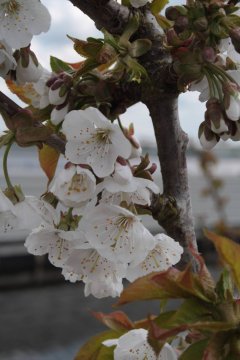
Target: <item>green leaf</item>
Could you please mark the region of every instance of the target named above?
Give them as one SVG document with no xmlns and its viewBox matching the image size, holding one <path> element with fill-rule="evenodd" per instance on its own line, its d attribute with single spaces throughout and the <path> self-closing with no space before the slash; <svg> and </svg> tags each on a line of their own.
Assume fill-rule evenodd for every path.
<svg viewBox="0 0 240 360">
<path fill-rule="evenodd" d="M 240 288 L 240 260 L 239 262 L 240 256 L 240 245 L 233 241 L 225 237 L 221 236 L 209 231 L 205 230 L 205 235 L 208 239 L 212 241 L 220 257 L 220 258 L 224 265 L 227 265 L 233 276 L 235 280 L 236 284 L 239 290 Z"/>
<path fill-rule="evenodd" d="M 173 23 L 160 14 L 156 14 L 155 17 L 157 21 L 157 22 L 162 29 L 165 30 L 171 28 L 173 25 Z"/>
<path fill-rule="evenodd" d="M 67 72 L 71 72 L 72 70 L 72 69 L 68 64 L 61 60 L 55 57 L 51 56 L 50 57 L 50 64 L 52 71 L 56 73 L 60 73 L 64 71 Z"/>
<path fill-rule="evenodd" d="M 139 17 L 136 15 L 129 20 L 129 21 L 125 29 L 119 40 L 119 45 L 122 45 L 127 46 L 129 40 L 134 33 L 138 30 L 139 24 Z"/>
<path fill-rule="evenodd" d="M 189 346 L 186 351 L 184 351 L 179 358 L 179 360 L 202 360 L 203 358 L 204 351 L 206 347 L 209 340 L 207 339 L 203 339 Z"/>
<path fill-rule="evenodd" d="M 129 53 L 132 57 L 136 57 L 136 58 L 141 56 L 148 52 L 151 49 L 152 43 L 149 39 L 139 39 L 133 42 L 132 42 L 129 48 Z"/>
<path fill-rule="evenodd" d="M 102 343 L 104 341 L 110 339 L 115 339 L 120 337 L 123 333 L 121 332 L 114 331 L 110 330 L 99 334 L 93 337 L 85 343 L 79 351 L 74 360 L 109 360 L 114 358 L 112 357 L 108 357 L 112 354 L 111 353 Z M 113 348 L 113 347 L 109 348 L 112 352 Z"/>
<path fill-rule="evenodd" d="M 124 7 L 125 6 L 129 7 L 130 5 L 130 0 L 122 0 L 121 3 Z"/>
<path fill-rule="evenodd" d="M 14 135 L 11 131 L 5 131 L 5 134 L 1 136 L 0 137 L 0 149 L 4 146 L 6 145 L 13 139 Z"/>
<path fill-rule="evenodd" d="M 220 299 L 224 301 L 229 301 L 233 300 L 234 296 L 233 297 L 234 290 L 234 286 L 231 275 L 227 269 L 224 269 L 216 286 L 216 291 Z"/>
<path fill-rule="evenodd" d="M 153 1 L 150 6 L 150 8 L 153 14 L 155 15 L 162 11 L 165 6 L 169 3 L 169 0 L 153 0 Z"/>
<path fill-rule="evenodd" d="M 166 328 L 170 328 L 184 324 L 188 324 L 193 323 L 199 321 L 212 321 L 213 319 L 214 310 L 215 306 L 211 304 L 201 301 L 197 299 L 187 299 L 171 316 L 167 316 L 167 318 L 165 314 L 165 318 L 161 315 L 154 321 L 160 326 Z"/>
</svg>

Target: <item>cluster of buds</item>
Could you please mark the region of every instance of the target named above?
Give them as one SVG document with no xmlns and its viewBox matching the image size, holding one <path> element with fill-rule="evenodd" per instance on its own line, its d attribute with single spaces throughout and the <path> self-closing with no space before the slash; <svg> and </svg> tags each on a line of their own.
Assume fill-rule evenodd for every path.
<svg viewBox="0 0 240 360">
<path fill-rule="evenodd" d="M 62 72 L 59 74 L 54 76 L 48 80 L 46 84 L 49 89 L 49 100 L 50 104 L 55 105 L 51 113 L 51 121 L 55 126 L 62 122 L 65 116 L 69 110 L 69 98 L 71 93 L 72 83 L 72 76 L 64 72 Z"/>
<path fill-rule="evenodd" d="M 205 150 L 209 150 L 213 148 L 218 142 L 221 139 L 225 141 L 229 139 L 236 141 L 240 141 L 240 113 L 237 118 L 236 113 L 237 108 L 233 109 L 236 111 L 231 113 L 231 109 L 229 106 L 224 109 L 222 104 L 217 98 L 211 98 L 207 101 L 206 105 L 205 120 L 201 124 L 199 128 L 199 139 L 201 144 Z"/>
</svg>

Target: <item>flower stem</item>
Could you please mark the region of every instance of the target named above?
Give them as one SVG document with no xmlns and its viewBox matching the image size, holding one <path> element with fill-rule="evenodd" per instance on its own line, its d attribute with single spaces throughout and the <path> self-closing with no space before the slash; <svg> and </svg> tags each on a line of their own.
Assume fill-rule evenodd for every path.
<svg viewBox="0 0 240 360">
<path fill-rule="evenodd" d="M 13 137 L 7 145 L 4 153 L 3 162 L 3 169 L 4 175 L 8 188 L 13 188 L 13 186 L 10 179 L 8 172 L 8 165 L 7 167 L 8 156 L 9 152 L 14 141 Z"/>
</svg>

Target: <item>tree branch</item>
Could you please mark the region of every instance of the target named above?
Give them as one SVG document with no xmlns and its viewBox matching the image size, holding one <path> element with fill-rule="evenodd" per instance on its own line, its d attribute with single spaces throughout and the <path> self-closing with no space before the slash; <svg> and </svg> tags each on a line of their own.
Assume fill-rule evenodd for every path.
<svg viewBox="0 0 240 360">
<path fill-rule="evenodd" d="M 193 220 L 188 181 L 188 177 L 186 159 L 186 151 L 188 140 L 187 134 L 181 129 L 178 116 L 178 94 L 160 94 L 156 91 L 145 99 L 145 103 L 148 107 L 152 118 L 157 144 L 160 162 L 164 189 L 163 195 L 155 199 L 152 208 L 153 216 L 172 238 L 180 242 L 184 249 L 184 253 L 181 265 L 185 265 L 191 261 L 194 269 L 197 270 L 197 263 L 191 252 L 192 246 L 197 251 L 197 246 Z"/>
<path fill-rule="evenodd" d="M 100 30 L 104 28 L 112 34 L 121 34 L 123 31 L 129 19 L 130 12 L 128 8 L 119 4 L 117 1 L 113 0 L 69 0 L 72 4 L 82 11 L 92 19 L 95 23 L 96 27 Z"/>
</svg>

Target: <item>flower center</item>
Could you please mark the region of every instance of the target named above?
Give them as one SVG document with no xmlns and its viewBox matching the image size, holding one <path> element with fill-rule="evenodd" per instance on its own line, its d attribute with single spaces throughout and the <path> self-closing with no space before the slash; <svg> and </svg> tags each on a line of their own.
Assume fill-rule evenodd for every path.
<svg viewBox="0 0 240 360">
<path fill-rule="evenodd" d="M 104 129 L 99 128 L 96 132 L 95 137 L 97 141 L 97 142 L 104 143 L 111 143 L 110 136 L 109 138 L 110 132 L 110 130 L 108 129 Z"/>
<path fill-rule="evenodd" d="M 73 177 L 69 187 L 68 188 L 68 194 L 69 196 L 71 192 L 78 192 L 78 193 L 87 191 L 86 178 L 86 176 L 81 174 L 75 174 Z"/>
<path fill-rule="evenodd" d="M 5 9 L 6 15 L 10 15 L 18 12 L 20 8 L 20 5 L 18 1 L 15 0 L 11 0 L 7 2 L 2 5 L 5 5 Z"/>
<path fill-rule="evenodd" d="M 116 219 L 115 224 L 117 226 L 123 230 L 127 231 L 129 227 L 133 224 L 134 220 L 135 219 L 131 216 L 122 215 L 120 216 Z"/>
</svg>

